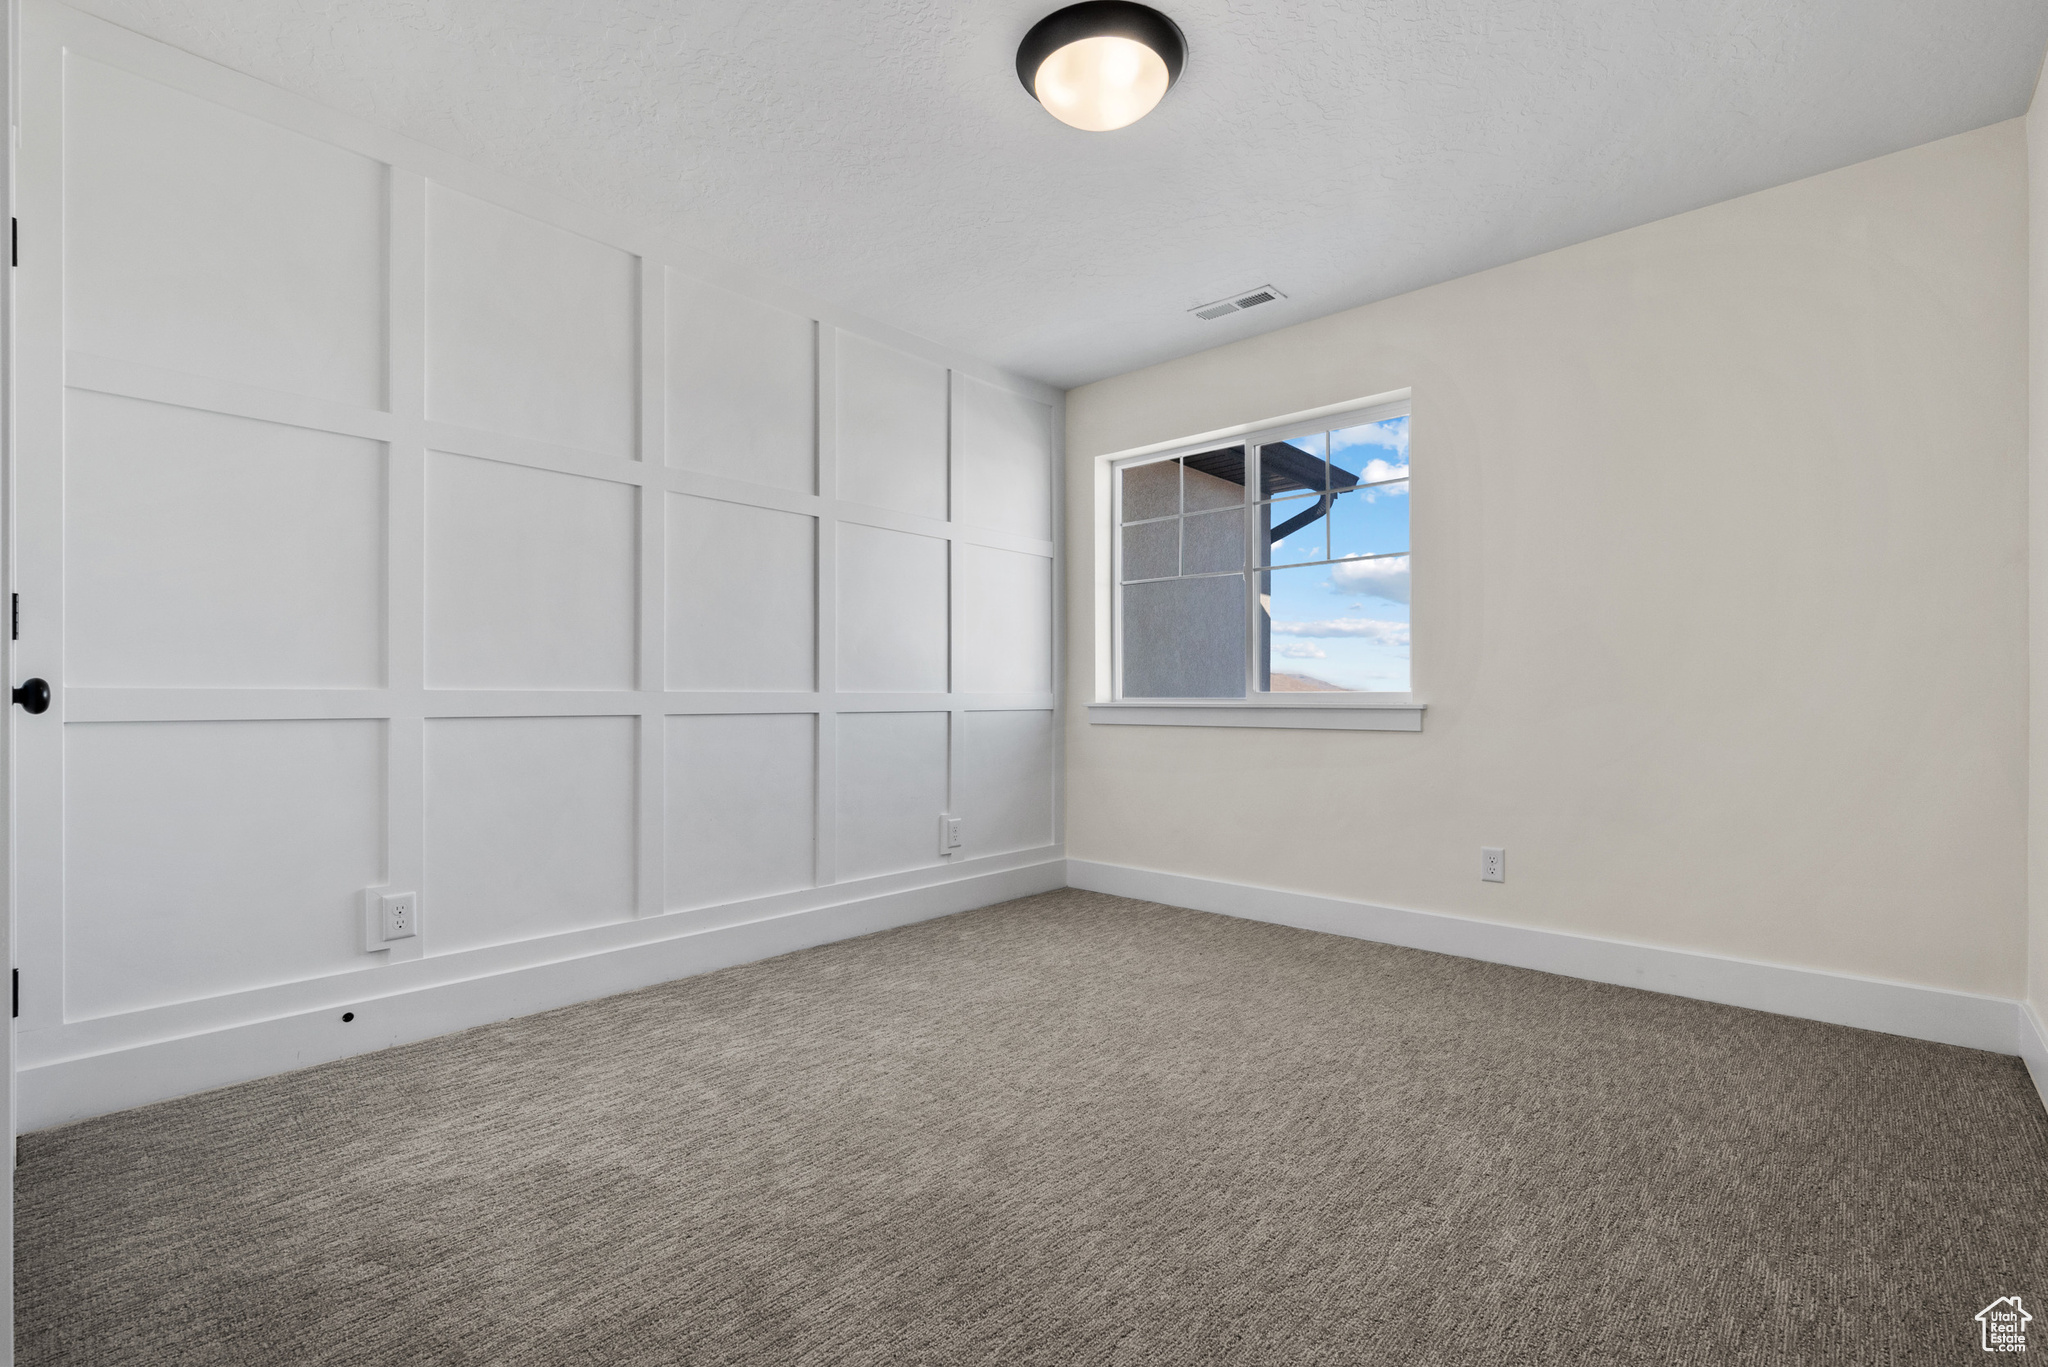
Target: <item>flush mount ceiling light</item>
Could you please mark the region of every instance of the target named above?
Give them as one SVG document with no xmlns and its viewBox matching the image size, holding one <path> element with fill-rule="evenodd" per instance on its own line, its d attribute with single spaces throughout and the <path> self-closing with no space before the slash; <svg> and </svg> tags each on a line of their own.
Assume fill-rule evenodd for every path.
<svg viewBox="0 0 2048 1367">
<path fill-rule="evenodd" d="M 1017 51 L 1017 72 L 1026 89 L 1058 120 L 1087 131 L 1107 131 L 1125 127 L 1152 111 L 1175 81 L 1185 61 L 1185 42 L 1178 25 L 1157 10 L 1127 0 L 1087 0 L 1047 15 L 1028 32 Z"/>
</svg>

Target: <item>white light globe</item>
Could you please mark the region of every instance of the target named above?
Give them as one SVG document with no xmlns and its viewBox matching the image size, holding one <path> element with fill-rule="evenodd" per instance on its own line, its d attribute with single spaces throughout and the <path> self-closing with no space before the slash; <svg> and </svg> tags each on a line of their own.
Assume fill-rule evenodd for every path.
<svg viewBox="0 0 2048 1367">
<path fill-rule="evenodd" d="M 1033 92 L 1044 107 L 1065 124 L 1088 131 L 1109 131 L 1127 126 L 1150 112 L 1165 95 L 1171 80 L 1163 57 L 1145 44 L 1119 36 L 1098 36 L 1072 42 L 1054 51 L 1040 64 L 1034 79 Z"/>
</svg>

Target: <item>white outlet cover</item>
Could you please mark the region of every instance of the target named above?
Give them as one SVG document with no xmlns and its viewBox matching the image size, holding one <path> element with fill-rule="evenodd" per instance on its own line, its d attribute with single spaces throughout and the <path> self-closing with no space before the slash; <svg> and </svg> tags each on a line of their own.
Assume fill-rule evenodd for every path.
<svg viewBox="0 0 2048 1367">
<path fill-rule="evenodd" d="M 387 885 L 364 889 L 360 911 L 362 952 L 389 955 L 383 962 L 390 963 L 422 957 L 421 904 L 417 892 L 393 891 Z M 385 939 L 385 903 L 399 900 L 411 902 L 411 930 L 399 938 Z"/>
<path fill-rule="evenodd" d="M 380 929 L 382 939 L 387 942 L 413 938 L 417 935 L 417 894 L 402 892 L 383 894 L 380 899 L 381 920 Z"/>
<path fill-rule="evenodd" d="M 1482 847 L 1480 875 L 1483 881 L 1505 882 L 1505 848 L 1495 847 Z"/>
</svg>

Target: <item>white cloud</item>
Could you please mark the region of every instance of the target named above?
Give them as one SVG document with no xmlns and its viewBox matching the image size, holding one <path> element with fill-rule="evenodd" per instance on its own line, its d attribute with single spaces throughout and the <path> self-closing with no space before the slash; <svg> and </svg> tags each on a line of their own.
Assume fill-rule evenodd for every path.
<svg viewBox="0 0 2048 1367">
<path fill-rule="evenodd" d="M 1363 639 L 1378 644 L 1394 646 L 1407 646 L 1410 639 L 1410 627 L 1408 623 L 1359 618 L 1342 618 L 1308 622 L 1276 622 L 1271 626 L 1274 634 L 1298 637 Z"/>
<path fill-rule="evenodd" d="M 1327 659 L 1326 652 L 1320 647 L 1306 641 L 1295 641 L 1282 644 L 1276 648 L 1276 654 L 1289 659 Z"/>
<path fill-rule="evenodd" d="M 1395 557 L 1337 562 L 1331 566 L 1331 586 L 1334 592 L 1341 594 L 1358 594 L 1404 604 L 1410 600 L 1410 563 L 1408 555 Z"/>
<path fill-rule="evenodd" d="M 1373 485 L 1348 496 L 1362 499 L 1369 503 L 1385 498 L 1391 499 L 1407 497 L 1408 485 L 1404 482 L 1391 484 L 1386 481 L 1406 481 L 1409 477 L 1409 465 L 1404 461 L 1397 463 L 1375 458 L 1365 463 L 1357 481 L 1363 485 Z"/>
<path fill-rule="evenodd" d="M 1405 454 L 1409 441 L 1409 421 L 1405 416 L 1332 433 L 1332 453 L 1364 447 L 1390 448 Z"/>
</svg>

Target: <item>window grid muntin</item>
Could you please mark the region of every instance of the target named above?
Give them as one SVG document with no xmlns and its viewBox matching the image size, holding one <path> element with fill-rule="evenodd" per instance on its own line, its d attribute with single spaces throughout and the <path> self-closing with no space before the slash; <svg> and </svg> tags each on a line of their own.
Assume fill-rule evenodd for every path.
<svg viewBox="0 0 2048 1367">
<path fill-rule="evenodd" d="M 1331 550 L 1330 563 L 1346 563 L 1359 560 L 1384 558 L 1409 554 L 1412 549 L 1412 523 L 1403 511 L 1404 533 L 1402 544 L 1398 548 L 1354 554 L 1339 555 L 1336 550 L 1339 538 L 1338 510 L 1345 506 L 1344 500 L 1397 484 L 1405 485 L 1409 482 L 1405 476 L 1401 479 L 1377 481 L 1372 484 L 1333 491 L 1325 520 L 1328 524 L 1327 536 Z M 1354 528 L 1344 533 L 1348 537 L 1359 536 Z M 1349 506 L 1355 511 L 1359 505 L 1355 503 Z M 1401 496 L 1407 497 L 1405 488 Z"/>
<path fill-rule="evenodd" d="M 1124 586 L 1166 582 L 1181 579 L 1212 578 L 1243 574 L 1248 571 L 1240 567 L 1227 570 L 1198 572 L 1118 581 Z M 1273 567 L 1255 567 L 1250 571 L 1255 573 L 1268 568 L 1294 568 L 1294 565 Z M 1350 557 L 1344 562 L 1327 562 L 1330 563 L 1346 563 L 1350 560 L 1385 557 L 1374 557 Z"/>
</svg>

